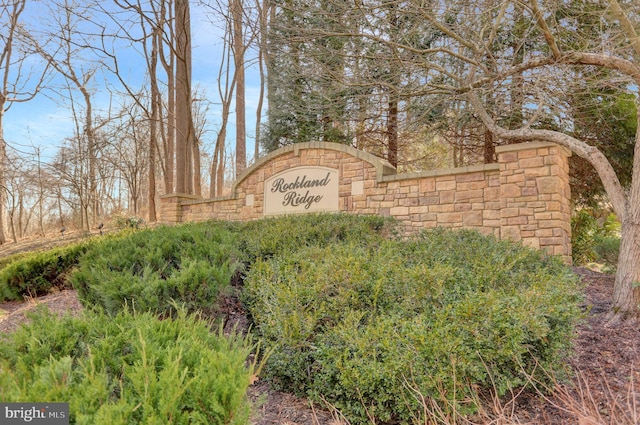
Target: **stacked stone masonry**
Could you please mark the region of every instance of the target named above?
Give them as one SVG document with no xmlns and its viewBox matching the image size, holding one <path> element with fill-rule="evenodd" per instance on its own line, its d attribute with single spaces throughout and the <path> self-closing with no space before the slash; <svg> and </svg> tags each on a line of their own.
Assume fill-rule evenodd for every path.
<svg viewBox="0 0 640 425">
<path fill-rule="evenodd" d="M 234 184 L 230 196 L 211 199 L 200 199 L 184 194 L 168 194 L 161 198 L 160 218 L 165 224 L 215 219 L 244 221 L 264 217 L 265 181 L 278 174 L 301 167 L 322 167 L 338 171 L 338 211 L 360 214 L 375 214 L 394 217 L 399 220 L 407 233 L 420 229 L 437 227 L 470 228 L 502 238 L 521 241 L 526 245 L 544 249 L 569 261 L 571 257 L 570 231 L 570 195 L 568 165 L 569 151 L 557 145 L 547 143 L 531 142 L 496 148 L 498 163 L 397 175 L 394 168 L 385 161 L 364 152 L 342 145 L 327 143 L 304 143 L 284 147 L 264 157 L 246 171 Z"/>
</svg>

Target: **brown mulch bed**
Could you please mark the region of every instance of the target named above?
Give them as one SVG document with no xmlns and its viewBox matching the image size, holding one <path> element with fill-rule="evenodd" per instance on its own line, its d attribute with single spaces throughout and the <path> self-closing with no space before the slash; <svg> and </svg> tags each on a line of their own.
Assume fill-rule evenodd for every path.
<svg viewBox="0 0 640 425">
<path fill-rule="evenodd" d="M 574 355 L 570 362 L 573 369 L 578 371 L 577 386 L 559 385 L 555 396 L 544 399 L 533 394 L 523 396 L 512 405 L 504 405 L 509 420 L 500 423 L 519 423 L 556 425 L 573 424 L 584 425 L 607 424 L 631 424 L 640 417 L 640 326 L 632 322 L 609 325 L 606 316 L 611 304 L 613 281 L 613 276 L 596 272 L 583 268 L 574 268 L 586 284 L 588 318 L 577 330 Z M 273 391 L 267 382 L 259 381 L 251 388 L 250 396 L 257 406 L 253 425 L 296 425 L 341 424 L 335 413 L 310 404 L 289 394 Z M 79 312 L 82 308 L 74 291 L 66 290 L 26 301 L 2 303 L 0 307 L 4 312 L 0 319 L 0 332 L 9 333 L 26 320 L 25 313 L 40 305 L 46 305 L 53 313 Z M 229 306 L 234 319 L 242 326 L 246 323 L 238 309 Z M 637 406 L 638 413 L 632 413 Z"/>
</svg>

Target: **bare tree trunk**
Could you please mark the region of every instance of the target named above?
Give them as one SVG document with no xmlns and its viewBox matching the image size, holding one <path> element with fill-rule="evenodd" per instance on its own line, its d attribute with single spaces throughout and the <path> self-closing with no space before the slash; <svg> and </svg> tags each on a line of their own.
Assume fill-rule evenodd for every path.
<svg viewBox="0 0 640 425">
<path fill-rule="evenodd" d="M 191 114 L 191 86 L 189 76 L 189 66 L 188 61 L 190 57 L 189 52 L 191 48 L 190 39 L 190 21 L 188 0 L 175 0 L 176 60 L 176 97 L 175 101 L 176 121 L 176 168 L 175 190 L 179 193 L 188 193 L 191 177 L 189 170 L 189 155 L 192 126 L 190 122 Z"/>
<path fill-rule="evenodd" d="M 216 189 L 218 196 L 222 196 L 224 193 L 224 173 L 226 161 L 226 157 L 224 147 L 224 143 L 219 146 L 218 160 L 217 169 L 216 171 L 217 175 L 216 181 L 217 187 Z"/>
<path fill-rule="evenodd" d="M 157 84 L 151 84 L 155 85 L 156 93 L 154 93 L 152 88 L 151 105 L 150 133 L 148 149 L 148 200 L 149 207 L 148 214 L 148 218 L 149 222 L 153 222 L 157 221 L 157 215 L 155 203 L 156 191 L 156 176 L 155 172 L 156 164 L 156 157 L 158 126 L 159 112 L 158 114 L 159 104 L 159 94 L 157 91 Z"/>
<path fill-rule="evenodd" d="M 236 114 L 236 178 L 246 170 L 246 124 L 245 101 L 245 82 L 244 53 L 245 49 L 243 37 L 243 6 L 241 0 L 232 0 L 231 8 L 233 27 L 233 44 L 235 71 L 236 89 L 236 100 L 235 104 Z"/>
<path fill-rule="evenodd" d="M 211 169 L 210 196 L 222 196 L 224 184 L 225 144 L 231 104 L 237 81 L 235 75 L 236 70 L 231 78 L 229 74 L 230 54 L 230 50 L 227 50 L 227 43 L 224 43 L 224 51 L 217 78 L 218 84 L 218 90 L 222 105 L 221 127 L 216 138 L 216 142 L 214 152 L 214 158 Z M 231 29 L 227 27 L 229 33 Z"/>
<path fill-rule="evenodd" d="M 162 34 L 161 28 L 158 24 L 154 29 L 152 35 L 152 48 L 149 60 L 149 69 L 151 88 L 151 114 L 149 126 L 150 132 L 148 151 L 148 202 L 149 206 L 148 213 L 148 218 L 149 222 L 153 222 L 157 221 L 157 216 L 155 203 L 156 191 L 156 151 L 158 144 L 158 128 L 160 119 L 161 97 L 157 79 L 157 71 L 159 52 Z"/>
<path fill-rule="evenodd" d="M 194 194 L 199 197 L 203 196 L 202 195 L 202 190 L 201 161 L 200 144 L 199 140 L 194 138 L 193 149 L 193 180 Z"/>
<path fill-rule="evenodd" d="M 484 163 L 487 164 L 493 163 L 496 161 L 495 154 L 495 146 L 493 133 L 488 129 L 485 128 L 484 135 L 484 146 L 483 150 L 484 156 Z"/>
<path fill-rule="evenodd" d="M 635 140 L 634 157 L 631 186 L 629 191 L 626 214 L 622 216 L 618 215 L 622 225 L 621 232 L 621 242 L 614 286 L 612 320 L 629 316 L 640 319 L 640 112 L 636 117 L 637 128 Z"/>
<path fill-rule="evenodd" d="M 398 100 L 393 95 L 389 100 L 389 104 L 387 130 L 388 147 L 387 158 L 390 164 L 396 168 L 398 165 Z"/>
<path fill-rule="evenodd" d="M 6 243 L 6 238 L 4 230 L 5 224 L 4 216 L 6 199 L 5 177 L 6 155 L 6 144 L 3 135 L 3 123 L 2 123 L 4 112 L 4 102 L 0 102 L 0 245 Z"/>
<path fill-rule="evenodd" d="M 640 222 L 637 220 L 627 220 L 622 224 L 620 248 L 613 293 L 613 307 L 609 318 L 613 323 L 619 319 L 634 318 L 638 319 L 638 306 L 640 306 Z"/>
<path fill-rule="evenodd" d="M 99 207 L 99 202 L 97 192 L 96 170 L 97 156 L 97 145 L 93 123 L 93 114 L 91 98 L 90 94 L 86 87 L 86 82 L 90 77 L 86 75 L 84 83 L 80 85 L 77 80 L 78 87 L 82 94 L 84 99 L 86 108 L 85 117 L 85 126 L 84 131 L 87 138 L 88 171 L 89 189 L 88 206 L 91 213 L 91 220 L 87 217 L 85 230 L 89 231 L 91 226 L 97 225 L 97 219 Z"/>
</svg>

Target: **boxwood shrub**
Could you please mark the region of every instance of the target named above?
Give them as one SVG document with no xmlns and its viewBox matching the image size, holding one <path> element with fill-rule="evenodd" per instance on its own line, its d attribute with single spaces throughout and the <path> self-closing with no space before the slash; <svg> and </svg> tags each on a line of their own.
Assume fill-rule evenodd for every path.
<svg viewBox="0 0 640 425">
<path fill-rule="evenodd" d="M 580 316 L 581 291 L 578 280 L 559 259 L 514 243 L 500 241 L 473 231 L 457 231 L 437 229 L 408 241 L 388 240 L 373 246 L 354 242 L 307 248 L 257 261 L 248 273 L 245 283 L 244 300 L 253 318 L 257 331 L 274 350 L 267 364 L 267 372 L 276 386 L 332 403 L 353 423 L 369 423 L 373 416 L 378 423 L 408 423 L 420 416 L 422 409 L 418 395 L 443 401 L 443 408 L 469 413 L 474 411 L 478 393 L 490 389 L 501 395 L 526 383 L 529 373 L 560 371 L 570 346 L 574 327 Z"/>
<path fill-rule="evenodd" d="M 188 314 L 179 307 L 176 317 L 160 321 L 151 313 L 133 314 L 125 310 L 114 316 L 90 312 L 80 317 L 57 317 L 45 311 L 33 316 L 30 324 L 5 337 L 0 346 L 0 398 L 5 402 L 69 402 L 70 423 L 79 424 L 247 424 L 251 406 L 245 394 L 256 368 L 254 364 L 247 364 L 247 358 L 255 348 L 250 340 L 211 331 L 209 323 Z"/>
<path fill-rule="evenodd" d="M 341 241 L 356 241 L 364 244 L 373 245 L 396 232 L 397 223 L 392 219 L 374 215 L 360 216 L 344 213 L 320 213 L 316 214 L 290 215 L 271 217 L 249 222 L 236 224 L 239 235 L 238 246 L 243 254 L 245 263 L 250 266 L 256 259 L 270 258 L 275 255 L 286 255 L 309 246 L 324 246 Z"/>
</svg>

